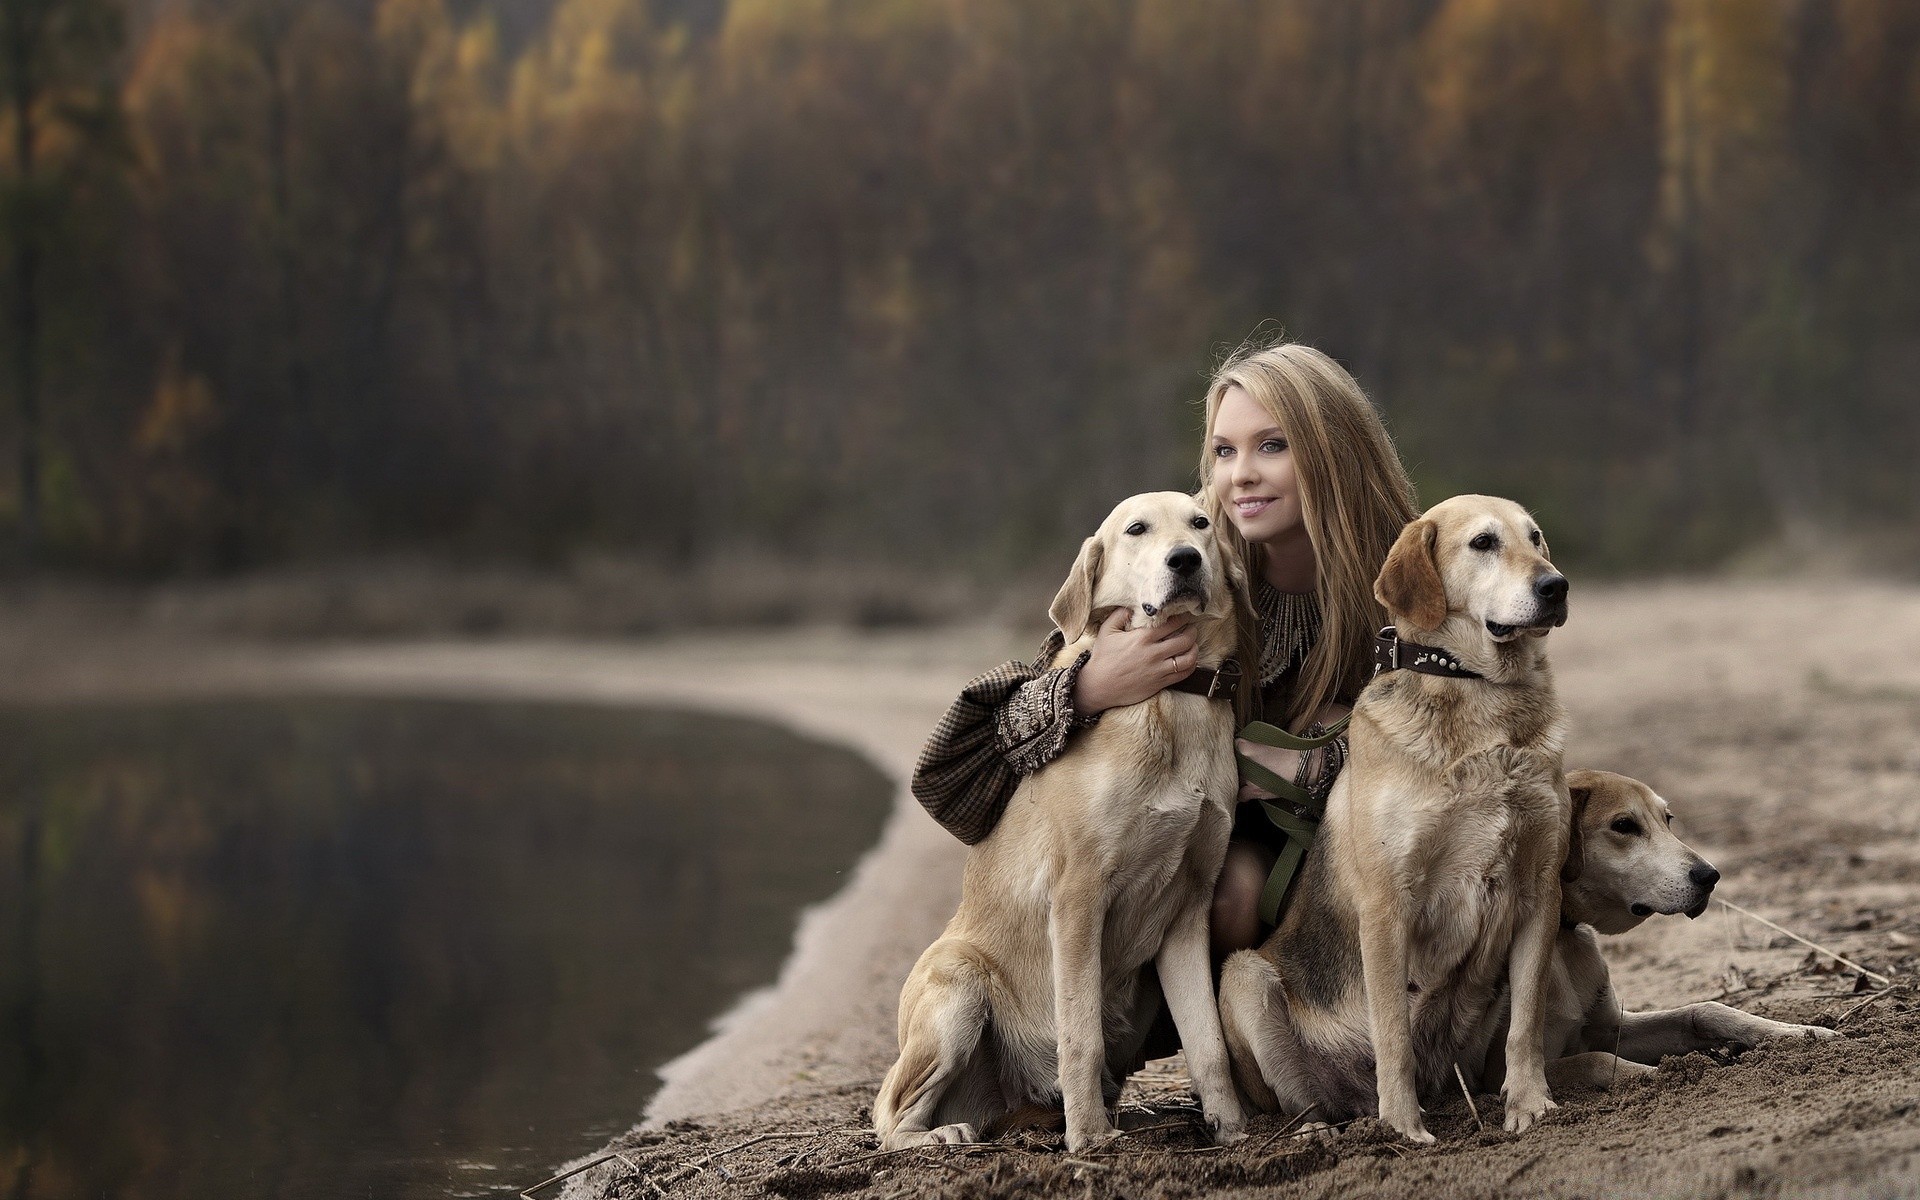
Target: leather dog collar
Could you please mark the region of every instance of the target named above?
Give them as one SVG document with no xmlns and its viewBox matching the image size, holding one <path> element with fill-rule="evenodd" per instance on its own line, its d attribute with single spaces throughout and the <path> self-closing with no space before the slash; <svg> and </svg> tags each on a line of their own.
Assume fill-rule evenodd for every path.
<svg viewBox="0 0 1920 1200">
<path fill-rule="evenodd" d="M 1467 668 L 1454 656 L 1438 648 L 1401 640 L 1395 627 L 1390 625 L 1382 628 L 1375 642 L 1375 675 L 1401 669 L 1438 676 L 1477 679 L 1484 677 Z"/>
<path fill-rule="evenodd" d="M 1241 669 L 1236 659 L 1227 659 L 1217 669 L 1197 668 L 1185 678 L 1169 686 L 1169 690 L 1178 690 L 1200 695 L 1210 700 L 1218 699 L 1232 701 L 1235 697 Z"/>
</svg>

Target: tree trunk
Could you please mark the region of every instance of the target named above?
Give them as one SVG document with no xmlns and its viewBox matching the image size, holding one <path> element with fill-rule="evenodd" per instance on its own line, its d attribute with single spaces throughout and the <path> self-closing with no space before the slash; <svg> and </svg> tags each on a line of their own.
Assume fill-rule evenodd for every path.
<svg viewBox="0 0 1920 1200">
<path fill-rule="evenodd" d="M 17 343 L 15 383 L 20 416 L 19 511 L 22 558 L 29 567 L 38 559 L 41 539 L 41 428 L 38 283 L 39 265 L 39 204 L 35 178 L 37 83 L 33 67 L 42 21 L 37 6 L 15 2 L 7 5 L 5 19 L 12 103 L 15 118 L 14 165 L 20 197 L 14 232 L 14 318 Z"/>
</svg>

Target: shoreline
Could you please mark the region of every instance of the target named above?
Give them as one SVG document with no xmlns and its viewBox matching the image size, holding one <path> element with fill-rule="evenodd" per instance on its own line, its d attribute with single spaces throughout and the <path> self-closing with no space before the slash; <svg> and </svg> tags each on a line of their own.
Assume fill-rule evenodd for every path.
<svg viewBox="0 0 1920 1200">
<path fill-rule="evenodd" d="M 51 657 L 31 638 L 0 646 L 0 664 L 14 660 L 0 687 L 0 701 L 29 704 L 334 695 L 654 706 L 765 720 L 817 741 L 853 750 L 891 781 L 894 796 L 879 837 L 861 856 L 837 893 L 799 913 L 793 941 L 774 982 L 732 1000 L 711 1022 L 701 1043 L 655 1070 L 661 1084 L 634 1119 L 638 1128 L 737 1110 L 777 1098 L 795 1084 L 831 1086 L 855 1081 L 844 1068 L 888 1051 L 893 1037 L 893 999 L 906 970 L 957 905 L 964 847 L 927 818 L 907 787 L 917 749 L 981 654 L 1006 657 L 1023 638 L 992 626 L 924 634 L 865 634 L 822 629 L 619 643 L 536 640 L 326 644 L 180 643 L 125 635 Z"/>
<path fill-rule="evenodd" d="M 659 705 L 771 720 L 804 736 L 853 748 L 896 784 L 892 809 L 879 837 L 831 898 L 802 912 L 789 954 L 773 984 L 735 1000 L 697 1047 L 659 1068 L 662 1084 L 616 1147 L 691 1135 L 662 1132 L 669 1123 L 704 1118 L 707 1130 L 774 1128 L 793 1123 L 850 1129 L 892 1056 L 898 984 L 954 908 L 965 849 L 926 817 L 904 786 L 922 739 L 966 678 L 1038 640 L 1003 628 L 976 626 L 879 634 L 807 629 L 607 644 L 566 641 L 182 644 L 157 638 L 43 639 L 16 627 L 0 635 L 1 701 L 38 703 L 313 694 L 535 700 Z M 1873 934 L 1822 916 L 1848 905 L 1881 905 L 1897 924 L 1920 925 L 1903 844 L 1848 831 L 1908 825 L 1898 769 L 1871 796 L 1873 817 L 1853 810 L 1863 795 L 1810 775 L 1805 756 L 1885 743 L 1898 727 L 1799 744 L 1780 734 L 1837 707 L 1887 722 L 1920 700 L 1920 587 L 1840 580 L 1829 584 L 1674 583 L 1585 589 L 1552 652 L 1562 696 L 1576 724 L 1568 764 L 1602 766 L 1646 778 L 1673 801 L 1689 841 L 1726 869 L 1725 895 L 1869 962 L 1887 961 Z M 1789 979 L 1804 953 L 1748 931 L 1717 910 L 1709 919 L 1655 921 L 1606 945 L 1616 987 L 1636 1010 L 1724 994 L 1732 958 L 1747 977 Z M 1797 890 L 1774 878 L 1792 855 L 1817 854 L 1820 825 L 1858 845 L 1867 865 Z M 1822 977 L 1768 984 L 1761 1005 L 1813 1003 Z M 1797 828 L 1809 842 L 1788 846 L 1779 830 Z M 1810 809 L 1768 834 L 1798 804 Z"/>
</svg>

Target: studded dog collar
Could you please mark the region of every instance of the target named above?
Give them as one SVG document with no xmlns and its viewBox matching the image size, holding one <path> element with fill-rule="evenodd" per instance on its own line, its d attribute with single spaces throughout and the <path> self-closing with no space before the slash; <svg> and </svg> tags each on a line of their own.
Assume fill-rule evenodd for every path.
<svg viewBox="0 0 1920 1200">
<path fill-rule="evenodd" d="M 1382 628 L 1376 638 L 1374 659 L 1375 675 L 1401 669 L 1445 677 L 1478 679 L 1484 676 L 1465 667 L 1458 658 L 1438 648 L 1402 640 L 1394 626 L 1390 625 Z"/>
</svg>

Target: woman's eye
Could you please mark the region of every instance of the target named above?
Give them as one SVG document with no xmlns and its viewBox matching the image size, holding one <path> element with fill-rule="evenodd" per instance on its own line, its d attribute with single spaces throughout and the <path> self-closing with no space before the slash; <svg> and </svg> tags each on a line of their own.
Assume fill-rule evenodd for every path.
<svg viewBox="0 0 1920 1200">
<path fill-rule="evenodd" d="M 1128 526 L 1125 531 L 1128 535 L 1137 536 L 1146 532 L 1147 526 L 1142 522 L 1136 521 Z"/>
<path fill-rule="evenodd" d="M 1203 516 L 1197 516 L 1192 519 L 1191 524 L 1194 529 L 1205 529 L 1209 527 L 1209 522 L 1207 518 Z"/>
<path fill-rule="evenodd" d="M 1618 817 L 1609 826 L 1614 832 L 1626 835 L 1637 835 L 1641 833 L 1642 829 L 1638 822 L 1629 817 Z"/>
<path fill-rule="evenodd" d="M 1288 442 L 1283 439 L 1269 439 L 1261 444 L 1262 451 L 1268 453 L 1279 453 L 1288 449 Z"/>
<path fill-rule="evenodd" d="M 1233 447 L 1223 444 L 1217 445 L 1213 448 L 1213 454 L 1217 457 L 1225 457 L 1231 455 Z"/>
<path fill-rule="evenodd" d="M 1483 533 L 1470 540 L 1469 546 L 1476 551 L 1485 551 L 1493 549 L 1497 544 L 1496 540 L 1491 534 Z"/>
</svg>

